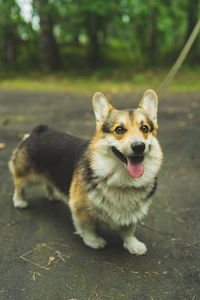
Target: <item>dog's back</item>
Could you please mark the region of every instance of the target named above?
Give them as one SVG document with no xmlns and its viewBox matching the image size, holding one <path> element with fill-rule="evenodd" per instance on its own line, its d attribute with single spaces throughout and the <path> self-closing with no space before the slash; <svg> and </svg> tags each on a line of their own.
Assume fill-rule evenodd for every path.
<svg viewBox="0 0 200 300">
<path fill-rule="evenodd" d="M 46 174 L 46 180 L 49 192 L 52 189 L 51 184 L 57 187 L 59 191 L 68 194 L 71 181 L 75 166 L 84 151 L 87 147 L 88 143 L 87 141 L 57 130 L 51 128 L 46 125 L 39 125 L 33 129 L 30 135 L 21 142 L 14 152 L 9 163 L 10 170 L 14 177 L 15 185 L 19 182 L 19 186 L 22 181 L 27 183 L 30 182 L 36 182 L 44 181 L 44 174 Z M 18 191 L 18 195 L 22 193 Z"/>
</svg>

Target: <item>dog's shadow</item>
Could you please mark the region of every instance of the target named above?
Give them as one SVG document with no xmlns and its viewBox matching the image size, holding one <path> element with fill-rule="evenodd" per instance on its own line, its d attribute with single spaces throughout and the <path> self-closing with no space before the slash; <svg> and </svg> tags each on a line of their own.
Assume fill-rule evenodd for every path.
<svg viewBox="0 0 200 300">
<path fill-rule="evenodd" d="M 50 201 L 46 198 L 36 199 L 38 200 L 30 199 L 28 200 L 29 205 L 26 210 L 26 214 L 37 223 L 40 228 L 42 223 L 46 229 L 46 236 L 58 238 L 62 240 L 70 240 L 70 243 L 79 243 L 79 242 L 83 243 L 82 239 L 77 235 L 74 234 L 75 230 L 72 219 L 71 213 L 68 205 L 60 201 Z M 97 225 L 97 233 L 103 237 L 108 241 L 109 246 L 113 247 L 116 249 L 122 248 L 122 242 L 120 237 L 116 231 L 112 231 L 108 228 L 102 228 Z"/>
<path fill-rule="evenodd" d="M 28 214 L 28 218 L 33 220 L 38 226 L 38 228 L 45 227 L 46 231 L 45 235 L 49 237 L 49 239 L 57 237 L 62 239 L 66 238 L 66 235 L 72 235 L 74 231 L 71 215 L 68 206 L 64 203 L 60 201 L 50 201 L 45 198 L 41 198 L 37 199 L 28 199 L 28 205 L 27 209 L 21 211 L 21 215 L 25 211 L 26 217 Z"/>
<path fill-rule="evenodd" d="M 47 199 L 43 198 L 35 200 L 30 199 L 28 208 L 26 210 L 26 218 L 28 215 L 28 219 L 32 219 L 31 223 L 33 222 L 37 224 L 38 231 L 43 232 L 38 235 L 36 231 L 37 241 L 39 237 L 40 243 L 52 241 L 62 241 L 70 247 L 73 251 L 77 249 L 83 255 L 93 257 L 101 257 L 105 259 L 111 257 L 114 261 L 119 259 L 122 263 L 126 261 L 127 257 L 135 257 L 128 253 L 123 247 L 122 240 L 118 232 L 113 231 L 108 228 L 97 226 L 97 233 L 104 238 L 108 242 L 107 246 L 103 249 L 99 250 L 95 250 L 85 245 L 82 240 L 78 235 L 74 234 L 75 230 L 72 219 L 70 210 L 66 204 L 60 201 L 50 201 Z M 32 230 L 28 228 L 27 230 Z"/>
</svg>

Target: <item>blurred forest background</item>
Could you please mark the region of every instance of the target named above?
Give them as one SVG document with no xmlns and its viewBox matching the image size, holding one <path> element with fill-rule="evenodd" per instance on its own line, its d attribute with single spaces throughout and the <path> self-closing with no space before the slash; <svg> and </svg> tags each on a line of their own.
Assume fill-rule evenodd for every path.
<svg viewBox="0 0 200 300">
<path fill-rule="evenodd" d="M 128 80 L 135 73 L 140 74 L 145 70 L 154 70 L 169 69 L 176 59 L 192 31 L 200 16 L 200 0 L 67 0 L 0 0 L 0 74 L 4 75 L 13 72 L 23 74 L 38 72 L 45 74 L 60 73 L 72 76 L 96 76 L 100 78 L 108 78 L 112 75 L 118 79 Z M 184 64 L 187 69 L 197 69 L 200 65 L 200 37 L 198 36 Z M 136 75 L 139 82 L 142 75 Z M 28 7 L 28 14 L 23 12 Z"/>
</svg>

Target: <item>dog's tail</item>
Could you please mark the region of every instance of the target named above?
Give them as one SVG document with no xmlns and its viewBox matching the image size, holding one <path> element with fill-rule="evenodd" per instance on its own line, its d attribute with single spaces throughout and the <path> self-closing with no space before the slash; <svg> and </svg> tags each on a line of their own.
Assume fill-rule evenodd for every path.
<svg viewBox="0 0 200 300">
<path fill-rule="evenodd" d="M 30 135 L 29 133 L 25 133 L 22 139 L 22 141 L 26 140 Z"/>
</svg>

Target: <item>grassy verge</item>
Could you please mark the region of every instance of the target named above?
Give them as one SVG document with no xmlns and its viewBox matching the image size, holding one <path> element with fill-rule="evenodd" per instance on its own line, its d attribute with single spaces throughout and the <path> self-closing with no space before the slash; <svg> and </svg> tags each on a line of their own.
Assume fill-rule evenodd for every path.
<svg viewBox="0 0 200 300">
<path fill-rule="evenodd" d="M 123 76 L 124 72 L 122 74 L 114 72 L 109 75 L 111 76 L 104 76 L 100 73 L 94 73 L 90 76 L 85 76 L 81 77 L 63 74 L 45 75 L 37 74 L 33 74 L 26 76 L 19 75 L 7 77 L 3 76 L 0 81 L 0 89 L 46 92 L 73 92 L 71 93 L 82 92 L 107 91 L 114 93 L 123 92 L 139 92 L 149 88 L 158 89 L 161 83 L 167 74 L 168 70 L 161 71 L 148 71 L 141 73 L 130 74 L 127 76 Z M 194 70 L 185 70 L 178 72 L 174 80 L 170 84 L 167 89 L 169 91 L 195 91 L 200 90 L 200 81 L 199 79 L 200 69 Z"/>
</svg>

